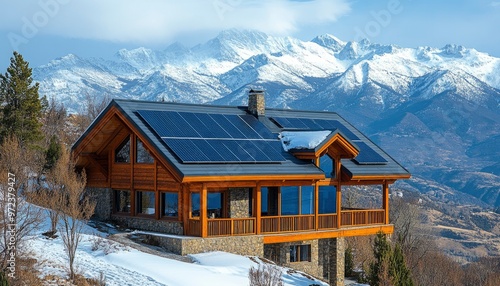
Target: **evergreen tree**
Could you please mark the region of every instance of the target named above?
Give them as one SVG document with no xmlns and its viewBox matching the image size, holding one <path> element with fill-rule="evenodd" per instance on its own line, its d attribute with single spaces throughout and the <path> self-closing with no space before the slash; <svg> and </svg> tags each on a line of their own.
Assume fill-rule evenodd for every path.
<svg viewBox="0 0 500 286">
<path fill-rule="evenodd" d="M 370 269 L 368 277 L 370 284 L 374 286 L 379 285 L 380 279 L 379 279 L 384 269 L 384 265 L 387 265 L 387 262 L 391 254 L 391 247 L 385 236 L 382 232 L 379 232 L 376 237 L 374 243 L 374 255 L 375 261 L 370 264 Z"/>
<path fill-rule="evenodd" d="M 353 250 L 351 246 L 349 245 L 348 245 L 345 250 L 345 257 L 344 272 L 346 277 L 352 277 L 354 274 L 354 261 Z"/>
<path fill-rule="evenodd" d="M 37 143 L 42 137 L 40 119 L 42 115 L 43 106 L 38 94 L 39 84 L 37 83 L 33 84 L 32 71 L 28 62 L 24 60 L 21 54 L 14 52 L 10 65 L 4 75 L 0 74 L 0 142 L 11 135 L 15 135 L 23 145 Z"/>
<path fill-rule="evenodd" d="M 45 155 L 46 155 L 44 169 L 47 170 L 51 170 L 59 158 L 61 154 L 61 145 L 56 135 L 52 135 L 48 148 Z"/>
<path fill-rule="evenodd" d="M 380 232 L 377 235 L 374 242 L 374 253 L 375 261 L 370 264 L 370 269 L 368 277 L 370 284 L 374 286 L 381 285 L 386 285 L 388 284 L 398 286 L 413 286 L 414 284 L 410 272 L 405 263 L 403 252 L 400 245 L 398 244 L 392 249 L 384 234 Z"/>
<path fill-rule="evenodd" d="M 396 244 L 390 258 L 389 265 L 389 275 L 393 284 L 393 285 L 404 286 L 413 286 L 414 284 L 410 276 L 410 272 L 406 265 L 404 257 L 403 252 L 399 244 Z"/>
</svg>

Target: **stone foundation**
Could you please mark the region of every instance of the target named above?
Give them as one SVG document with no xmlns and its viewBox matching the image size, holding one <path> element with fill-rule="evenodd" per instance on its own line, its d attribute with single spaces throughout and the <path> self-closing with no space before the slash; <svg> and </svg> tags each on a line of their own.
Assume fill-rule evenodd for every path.
<svg viewBox="0 0 500 286">
<path fill-rule="evenodd" d="M 208 252 L 217 251 L 222 251 L 242 255 L 256 256 L 263 257 L 264 253 L 263 240 L 262 236 L 249 236 L 231 237 L 209 238 L 190 237 L 184 236 L 162 235 L 152 235 L 146 234 L 145 236 L 151 241 L 160 246 L 169 252 L 180 255 L 184 255 Z"/>
<path fill-rule="evenodd" d="M 89 193 L 96 203 L 94 213 L 94 217 L 100 220 L 110 220 L 113 210 L 112 208 L 113 204 L 113 197 L 112 190 L 108 188 L 87 188 L 87 192 Z"/>
<path fill-rule="evenodd" d="M 178 221 L 160 220 L 149 218 L 135 217 L 115 215 L 112 215 L 111 220 L 122 226 L 128 227 L 129 228 L 162 233 L 168 234 L 181 235 L 183 234 L 182 222 Z"/>
<path fill-rule="evenodd" d="M 308 240 L 306 241 L 301 241 L 289 243 L 270 244 L 264 245 L 264 256 L 265 258 L 273 261 L 279 265 L 289 267 L 301 271 L 305 272 L 316 277 L 323 277 L 323 267 L 320 263 L 320 259 L 321 255 L 319 251 L 318 244 L 318 240 Z M 311 245 L 311 261 L 290 262 L 290 245 Z"/>
</svg>

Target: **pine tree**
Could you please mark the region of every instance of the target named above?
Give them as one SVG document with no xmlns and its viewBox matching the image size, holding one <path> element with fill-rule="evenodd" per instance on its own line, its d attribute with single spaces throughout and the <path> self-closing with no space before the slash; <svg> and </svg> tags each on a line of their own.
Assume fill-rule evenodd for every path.
<svg viewBox="0 0 500 286">
<path fill-rule="evenodd" d="M 413 286 L 414 284 L 411 278 L 409 269 L 407 268 L 404 257 L 403 252 L 399 244 L 396 244 L 390 258 L 389 265 L 389 274 L 391 278 L 393 285 L 404 286 Z"/>
<path fill-rule="evenodd" d="M 381 285 L 408 286 L 413 286 L 414 284 L 410 272 L 405 263 L 403 252 L 400 245 L 396 244 L 393 250 L 384 233 L 378 233 L 374 242 L 374 253 L 375 261 L 370 264 L 370 269 L 368 277 L 370 284 L 374 286 Z"/>
<path fill-rule="evenodd" d="M 374 243 L 374 255 L 375 261 L 370 264 L 370 269 L 368 279 L 371 285 L 379 285 L 380 280 L 380 276 L 383 271 L 384 265 L 387 265 L 387 261 L 391 254 L 391 247 L 385 236 L 382 232 L 379 232 L 376 237 Z"/>
<path fill-rule="evenodd" d="M 48 148 L 45 155 L 46 155 L 44 169 L 47 170 L 51 170 L 59 158 L 61 154 L 61 145 L 56 135 L 52 135 Z"/>
<path fill-rule="evenodd" d="M 44 99 L 40 100 L 38 91 L 39 87 L 38 83 L 33 84 L 32 71 L 28 62 L 24 60 L 21 54 L 14 52 L 10 65 L 4 75 L 0 74 L 0 143 L 9 136 L 15 135 L 23 145 L 35 143 L 42 139 L 40 117 L 41 119 Z"/>
</svg>

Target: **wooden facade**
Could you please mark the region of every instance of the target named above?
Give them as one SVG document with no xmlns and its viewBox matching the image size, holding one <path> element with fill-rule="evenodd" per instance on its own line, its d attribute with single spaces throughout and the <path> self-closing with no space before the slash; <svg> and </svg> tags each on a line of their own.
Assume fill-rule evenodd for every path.
<svg viewBox="0 0 500 286">
<path fill-rule="evenodd" d="M 358 152 L 346 139 L 339 135 L 333 137 L 315 152 L 295 152 L 297 159 L 312 160 L 318 168 L 321 156 L 329 156 L 332 160 L 333 178 L 315 175 L 276 175 L 256 176 L 248 175 L 226 177 L 210 176 L 184 176 L 172 167 L 159 152 L 125 116 L 118 108 L 110 107 L 95 126 L 88 131 L 73 151 L 79 167 L 86 170 L 89 187 L 113 189 L 113 211 L 115 216 L 132 217 L 179 222 L 183 225 L 184 235 L 204 237 L 255 235 L 264 235 L 264 243 L 277 243 L 303 240 L 374 234 L 380 231 L 391 234 L 394 228 L 389 223 L 389 186 L 398 179 L 410 177 L 401 175 L 387 176 L 350 176 L 343 171 L 341 159 L 354 158 Z M 351 185 L 380 185 L 382 189 L 382 206 L 374 209 L 350 209 L 342 207 L 342 187 Z M 248 189 L 247 203 L 249 212 L 243 217 L 234 217 L 227 208 L 229 194 L 234 189 Z M 282 189 L 296 186 L 298 190 L 298 212 L 293 214 L 285 214 L 282 210 Z M 321 211 L 320 188 L 328 187 L 335 192 L 335 206 L 329 206 L 330 212 Z M 313 201 L 308 206 L 306 211 L 302 207 L 302 187 L 312 192 Z M 217 209 L 210 209 L 210 203 L 213 199 L 218 202 Z M 140 156 L 147 156 L 146 162 L 141 162 Z M 273 214 L 263 212 L 263 209 L 273 210 Z M 263 190 L 267 190 L 267 197 L 263 197 Z M 263 201 L 267 202 L 266 206 L 261 205 Z"/>
</svg>

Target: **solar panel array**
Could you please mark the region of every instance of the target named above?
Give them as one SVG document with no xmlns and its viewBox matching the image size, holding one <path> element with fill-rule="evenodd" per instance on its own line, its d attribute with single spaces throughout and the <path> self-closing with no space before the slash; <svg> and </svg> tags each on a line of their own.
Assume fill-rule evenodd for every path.
<svg viewBox="0 0 500 286">
<path fill-rule="evenodd" d="M 365 143 L 361 141 L 354 141 L 354 142 L 358 147 L 360 152 L 359 153 L 354 159 L 358 164 L 367 165 L 375 165 L 386 164 L 389 162 L 385 159 L 378 153 Z"/>
<path fill-rule="evenodd" d="M 282 154 L 281 144 L 276 135 L 271 132 L 259 121 L 251 115 L 216 114 L 165 111 L 137 110 L 138 113 L 183 163 L 274 163 L 286 161 Z"/>
<path fill-rule="evenodd" d="M 272 119 L 284 129 L 289 130 L 333 130 L 337 129 L 355 144 L 359 147 L 360 151 L 359 155 L 353 159 L 355 162 L 362 165 L 373 165 L 386 164 L 389 162 L 364 142 L 344 125 L 337 120 L 314 119 L 308 118 L 296 118 L 274 117 Z"/>
<path fill-rule="evenodd" d="M 337 129 L 345 135 L 348 139 L 353 140 L 359 140 L 359 137 L 357 136 L 345 126 L 337 120 L 314 119 L 306 118 L 294 118 L 276 117 L 271 118 L 277 123 L 284 129 L 291 130 L 333 130 Z"/>
</svg>

